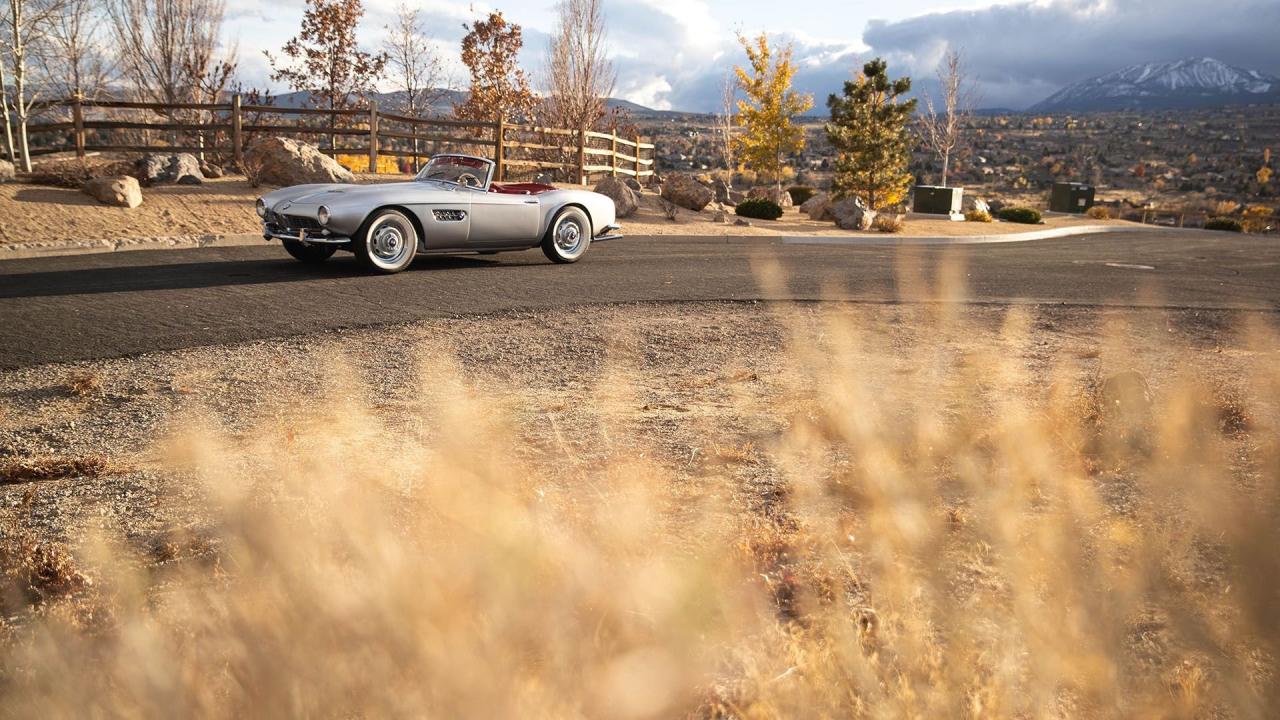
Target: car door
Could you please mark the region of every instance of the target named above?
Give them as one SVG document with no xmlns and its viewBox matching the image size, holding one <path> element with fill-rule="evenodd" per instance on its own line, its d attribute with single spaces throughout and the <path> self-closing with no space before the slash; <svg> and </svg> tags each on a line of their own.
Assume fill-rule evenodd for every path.
<svg viewBox="0 0 1280 720">
<path fill-rule="evenodd" d="M 421 203 L 413 208 L 419 219 L 424 231 L 423 246 L 428 250 L 456 250 L 469 248 L 472 193 L 453 186 L 440 186 L 433 183 L 422 191 Z"/>
<path fill-rule="evenodd" d="M 471 194 L 471 221 L 469 246 L 527 246 L 537 239 L 540 221 L 539 202 L 535 196 L 473 190 Z"/>
</svg>

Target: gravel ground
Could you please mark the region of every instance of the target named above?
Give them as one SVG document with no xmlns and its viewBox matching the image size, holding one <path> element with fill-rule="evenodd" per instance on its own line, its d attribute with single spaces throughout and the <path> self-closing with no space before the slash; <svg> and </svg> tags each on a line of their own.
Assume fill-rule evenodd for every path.
<svg viewBox="0 0 1280 720">
<path fill-rule="evenodd" d="M 102 361 L 39 366 L 0 373 L 0 468 L 18 461 L 103 456 L 109 465 L 99 476 L 0 483 L 0 524 L 15 521 L 56 539 L 75 541 L 92 527 L 113 528 L 146 544 L 170 529 L 200 524 L 202 501 L 193 487 L 161 469 L 164 439 L 194 421 L 210 422 L 247 442 L 266 420 L 285 428 L 320 401 L 355 397 L 394 422 L 408 422 L 428 434 L 432 403 L 445 396 L 436 378 L 459 376 L 471 391 L 508 415 L 532 448 L 532 461 L 561 469 L 567 477 L 612 453 L 636 453 L 669 465 L 675 478 L 698 477 L 723 457 L 737 460 L 724 468 L 743 504 L 760 508 L 777 489 L 776 471 L 760 454 L 816 382 L 798 372 L 789 354 L 820 348 L 831 315 L 845 313 L 861 329 L 874 379 L 910 396 L 928 394 L 922 351 L 943 357 L 990 349 L 1009 319 L 1002 307 L 967 307 L 952 311 L 921 306 L 707 303 L 599 307 L 585 315 L 580 311 L 478 317 L 185 350 Z M 1025 392 L 1043 394 L 1054 366 L 1066 361 L 1088 375 L 1136 368 L 1157 393 L 1185 368 L 1196 368 L 1201 380 L 1230 389 L 1262 355 L 1276 356 L 1276 347 L 1246 349 L 1232 337 L 1238 316 L 1216 312 L 1100 312 L 1078 308 L 1042 307 L 1030 310 L 1030 340 L 1018 350 L 1027 369 Z M 1112 349 L 1106 338 L 1118 335 L 1134 350 Z"/>
</svg>

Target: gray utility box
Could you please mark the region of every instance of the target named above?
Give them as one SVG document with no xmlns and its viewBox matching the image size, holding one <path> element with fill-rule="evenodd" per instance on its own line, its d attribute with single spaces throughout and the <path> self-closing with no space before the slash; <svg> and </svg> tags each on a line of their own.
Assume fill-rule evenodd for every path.
<svg viewBox="0 0 1280 720">
<path fill-rule="evenodd" d="M 1094 205 L 1095 195 L 1095 188 L 1088 184 L 1069 182 L 1059 182 L 1053 184 L 1050 197 L 1050 211 L 1064 213 L 1084 213 Z"/>
<path fill-rule="evenodd" d="M 917 213 L 946 215 L 959 214 L 962 210 L 962 202 L 963 188 L 916 185 L 914 189 L 913 211 Z"/>
</svg>

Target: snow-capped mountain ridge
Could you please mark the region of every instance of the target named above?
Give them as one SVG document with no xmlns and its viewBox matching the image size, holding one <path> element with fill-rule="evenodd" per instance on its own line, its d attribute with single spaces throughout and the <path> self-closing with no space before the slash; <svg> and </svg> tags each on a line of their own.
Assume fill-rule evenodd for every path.
<svg viewBox="0 0 1280 720">
<path fill-rule="evenodd" d="M 1176 61 L 1136 65 L 1068 86 L 1030 109 L 1037 112 L 1070 110 L 1074 111 L 1195 107 L 1221 105 L 1280 102 L 1280 79 L 1257 71 L 1236 67 L 1212 58 L 1190 58 Z"/>
</svg>

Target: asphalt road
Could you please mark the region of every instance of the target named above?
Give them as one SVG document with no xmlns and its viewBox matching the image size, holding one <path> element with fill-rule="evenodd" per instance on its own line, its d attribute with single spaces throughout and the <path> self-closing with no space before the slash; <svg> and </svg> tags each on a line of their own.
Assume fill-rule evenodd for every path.
<svg viewBox="0 0 1280 720">
<path fill-rule="evenodd" d="M 788 245 L 756 238 L 633 238 L 595 245 L 576 265 L 552 265 L 537 251 L 497 255 L 422 258 L 408 271 L 391 277 L 362 274 L 344 252 L 320 267 L 299 265 L 276 246 L 126 252 L 0 262 L 0 370 L 42 363 L 88 359 L 442 317 L 580 306 L 584 323 L 591 321 L 591 303 L 774 299 L 836 299 L 869 302 L 913 302 L 922 299 L 898 278 L 922 277 L 931 282 L 946 263 L 959 262 L 969 285 L 966 302 L 1146 306 L 1280 311 L 1280 242 L 1276 238 L 1184 231 L 1125 233 L 1032 242 L 950 247 Z M 775 259 L 784 270 L 787 288 L 761 289 L 757 268 Z"/>
</svg>

